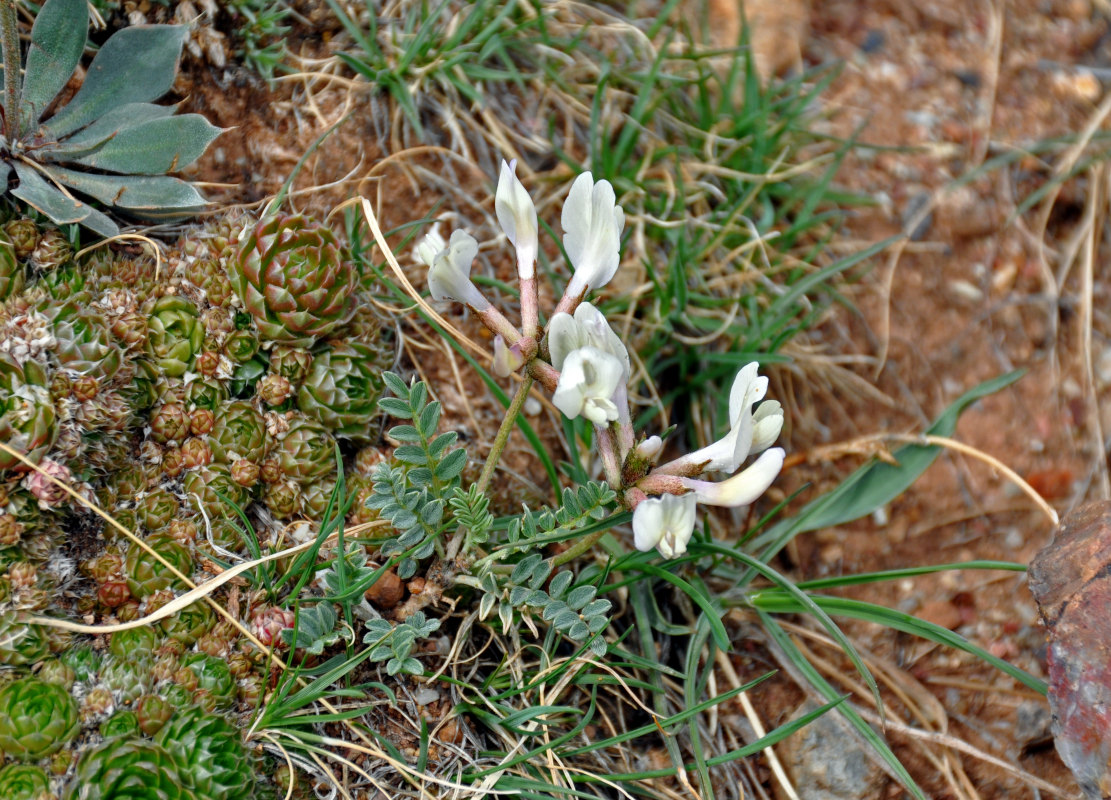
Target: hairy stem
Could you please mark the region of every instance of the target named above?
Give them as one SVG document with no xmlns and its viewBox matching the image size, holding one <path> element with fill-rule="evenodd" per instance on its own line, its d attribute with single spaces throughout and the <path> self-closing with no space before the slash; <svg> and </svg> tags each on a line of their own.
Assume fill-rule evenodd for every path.
<svg viewBox="0 0 1111 800">
<path fill-rule="evenodd" d="M 505 447 L 533 383 L 533 379 L 526 375 L 518 387 L 494 440 L 491 449 L 476 485 L 480 492 L 485 492 L 491 482 L 495 468 Z M 455 559 L 462 547 L 469 532 L 466 528 L 461 527 L 450 542 L 446 554 L 448 560 Z"/>
<path fill-rule="evenodd" d="M 586 552 L 598 542 L 610 529 L 606 528 L 590 534 L 579 540 L 573 545 L 566 550 L 552 557 L 551 562 L 554 569 L 573 560 Z"/>
<path fill-rule="evenodd" d="M 16 4 L 16 0 L 0 0 L 0 43 L 3 49 L 4 83 L 5 87 L 5 134 L 10 143 L 16 138 L 19 118 L 20 90 L 20 50 Z"/>
</svg>

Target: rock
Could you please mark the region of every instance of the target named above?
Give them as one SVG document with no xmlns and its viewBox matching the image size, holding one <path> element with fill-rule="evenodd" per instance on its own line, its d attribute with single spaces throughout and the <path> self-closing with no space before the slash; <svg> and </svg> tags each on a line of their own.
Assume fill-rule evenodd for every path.
<svg viewBox="0 0 1111 800">
<path fill-rule="evenodd" d="M 393 569 L 387 571 L 373 584 L 366 590 L 365 597 L 381 608 L 388 609 L 395 607 L 403 597 L 404 591 L 401 580 Z"/>
<path fill-rule="evenodd" d="M 831 710 L 784 741 L 779 747 L 779 756 L 788 770 L 795 788 L 801 800 L 864 800 L 882 796 L 882 790 L 887 780 L 886 775 L 873 759 L 873 754 L 858 738 L 836 710 Z M 797 718 L 816 709 L 817 705 L 808 700 L 795 711 L 793 718 Z"/>
<path fill-rule="evenodd" d="M 1086 798 L 1097 800 L 1111 796 L 1111 716 L 1105 712 L 1111 705 L 1111 524 L 1111 502 L 1103 501 L 1082 506 L 1064 519 L 1049 546 L 1039 552 L 1030 566 L 1029 585 L 1048 633 L 1047 664 L 1049 675 L 1049 701 L 1053 716 L 1052 728 L 1058 753 L 1074 775 Z"/>
</svg>

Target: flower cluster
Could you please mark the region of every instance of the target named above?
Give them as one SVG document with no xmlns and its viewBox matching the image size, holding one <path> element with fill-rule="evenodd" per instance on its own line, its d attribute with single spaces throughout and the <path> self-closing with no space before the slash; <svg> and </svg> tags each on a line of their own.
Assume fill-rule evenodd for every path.
<svg viewBox="0 0 1111 800">
<path fill-rule="evenodd" d="M 632 375 L 629 353 L 600 310 L 584 298 L 609 283 L 619 267 L 624 215 L 610 183 L 584 172 L 573 183 L 562 210 L 563 245 L 574 272 L 545 329 L 540 330 L 535 265 L 539 249 L 536 209 L 516 173 L 516 162 L 503 163 L 494 202 L 498 222 L 516 252 L 521 289 L 521 328 L 516 328 L 477 288 L 469 275 L 479 248 L 474 238 L 464 231 L 454 231 L 447 242 L 436 232 L 428 233 L 415 248 L 418 259 L 428 266 L 428 287 L 433 300 L 454 300 L 468 305 L 494 335 L 493 370 L 503 377 L 524 368 L 526 387 L 536 380 L 552 393 L 552 403 L 569 418 L 583 417 L 595 426 L 595 439 L 607 481 L 632 511 L 635 545 L 644 552 L 654 548 L 667 558 L 683 555 L 695 527 L 697 503 L 734 508 L 750 505 L 766 490 L 783 466 L 784 450 L 772 447 L 783 426 L 783 409 L 775 400 L 764 400 L 769 383 L 753 362 L 740 369 L 729 392 L 729 431 L 716 442 L 664 464 L 657 464 L 664 445 L 657 435 L 636 442 L 626 390 Z M 732 475 L 717 483 L 698 478 L 707 471 Z M 759 456 L 748 467 L 740 469 L 750 456 Z"/>
</svg>

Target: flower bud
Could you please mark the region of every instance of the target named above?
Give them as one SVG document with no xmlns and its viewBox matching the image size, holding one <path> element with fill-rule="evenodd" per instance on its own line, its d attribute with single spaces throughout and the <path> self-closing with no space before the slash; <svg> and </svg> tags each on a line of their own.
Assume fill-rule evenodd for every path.
<svg viewBox="0 0 1111 800">
<path fill-rule="evenodd" d="M 499 224 L 509 240 L 516 249 L 519 275 L 522 280 L 533 279 L 535 272 L 535 262 L 538 249 L 537 232 L 537 214 L 531 198 L 521 182 L 515 175 L 516 159 L 508 163 L 502 162 L 495 199 L 495 210 Z"/>
<path fill-rule="evenodd" d="M 574 181 L 563 208 L 561 221 L 564 232 L 564 246 L 575 273 L 565 294 L 575 297 L 583 295 L 587 290 L 600 288 L 611 280 L 620 262 L 620 238 L 624 225 L 624 212 L 617 204 L 613 187 L 606 179 L 595 183 L 590 172 L 584 172 Z"/>
</svg>

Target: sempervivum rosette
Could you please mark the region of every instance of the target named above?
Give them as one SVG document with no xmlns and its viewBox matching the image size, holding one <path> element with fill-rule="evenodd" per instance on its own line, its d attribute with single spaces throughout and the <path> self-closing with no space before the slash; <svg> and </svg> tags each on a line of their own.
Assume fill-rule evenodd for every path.
<svg viewBox="0 0 1111 800">
<path fill-rule="evenodd" d="M 377 402 L 383 387 L 377 352 L 370 346 L 357 342 L 339 345 L 315 356 L 310 374 L 298 392 L 298 404 L 302 412 L 326 425 L 337 438 L 345 438 L 365 442 L 371 438 L 370 423 L 378 415 Z"/>
<path fill-rule="evenodd" d="M 310 347 L 316 338 L 327 334 L 350 317 L 353 309 L 352 296 L 357 277 L 350 257 L 329 228 L 299 215 L 278 214 L 263 219 L 242 237 L 236 253 L 230 260 L 230 275 L 234 289 L 255 321 L 263 340 L 300 347 Z"/>
<path fill-rule="evenodd" d="M 198 794 L 208 800 L 242 800 L 252 796 L 254 781 L 248 753 L 236 728 L 224 719 L 194 707 L 180 712 L 169 720 L 157 734 L 156 741 L 175 756 L 183 766 L 183 772 Z"/>
<path fill-rule="evenodd" d="M 27 361 L 21 365 L 3 354 L 0 358 L 0 439 L 12 449 L 20 452 L 30 461 L 37 464 L 51 447 L 57 435 L 55 408 L 52 399 L 45 370 L 34 361 Z M 0 451 L 0 471 L 11 469 L 24 472 L 27 468 L 19 459 Z"/>
<path fill-rule="evenodd" d="M 288 478 L 299 483 L 309 484 L 335 471 L 335 440 L 327 428 L 316 421 L 303 416 L 294 416 L 288 431 L 278 446 L 278 456 L 282 472 Z"/>
<path fill-rule="evenodd" d="M 77 772 L 67 791 L 66 800 L 197 800 L 197 796 L 182 769 L 177 758 L 155 743 L 141 739 L 113 738 L 82 755 L 78 763 Z"/>
<path fill-rule="evenodd" d="M 27 677 L 16 681 L 0 689 L 0 751 L 20 761 L 34 761 L 58 751 L 80 731 L 77 705 L 67 690 L 60 686 L 44 682 L 34 677 Z"/>
<path fill-rule="evenodd" d="M 248 401 L 235 401 L 222 404 L 215 415 L 215 424 L 209 435 L 209 444 L 216 460 L 226 463 L 231 463 L 240 459 L 256 462 L 260 461 L 265 453 L 267 441 L 266 425 L 262 416 Z"/>
</svg>

